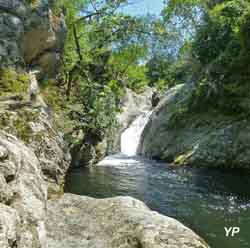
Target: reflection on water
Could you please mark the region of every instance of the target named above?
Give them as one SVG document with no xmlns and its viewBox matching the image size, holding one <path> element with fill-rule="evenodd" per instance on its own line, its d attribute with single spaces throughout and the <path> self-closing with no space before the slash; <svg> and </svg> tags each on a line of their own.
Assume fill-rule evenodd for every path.
<svg viewBox="0 0 250 248">
<path fill-rule="evenodd" d="M 72 193 L 100 198 L 122 195 L 129 195 L 144 201 L 150 208 L 156 210 L 161 213 L 176 218 L 191 228 L 204 238 L 213 248 L 250 248 L 250 178 L 247 173 L 191 168 L 172 168 L 163 163 L 159 163 L 134 157 L 127 157 L 123 155 L 117 155 L 106 159 L 98 166 L 70 172 L 67 178 L 66 191 Z M 241 229 L 240 234 L 232 238 L 225 238 L 224 227 L 239 226 Z"/>
</svg>

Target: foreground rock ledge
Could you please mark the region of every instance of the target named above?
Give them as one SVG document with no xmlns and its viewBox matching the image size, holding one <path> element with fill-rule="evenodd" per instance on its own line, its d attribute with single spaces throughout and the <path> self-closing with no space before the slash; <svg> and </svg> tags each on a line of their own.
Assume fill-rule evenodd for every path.
<svg viewBox="0 0 250 248">
<path fill-rule="evenodd" d="M 120 197 L 96 200 L 92 198 L 68 194 L 65 194 L 62 198 L 49 202 L 48 207 L 48 217 L 47 221 L 48 239 L 48 247 L 51 248 L 190 248 L 208 248 L 204 241 L 189 229 L 174 219 L 164 216 L 150 210 L 141 202 L 129 197 Z"/>
</svg>

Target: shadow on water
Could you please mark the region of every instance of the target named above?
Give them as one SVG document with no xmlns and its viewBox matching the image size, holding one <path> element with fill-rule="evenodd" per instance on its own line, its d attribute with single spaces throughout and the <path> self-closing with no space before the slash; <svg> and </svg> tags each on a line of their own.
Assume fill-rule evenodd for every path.
<svg viewBox="0 0 250 248">
<path fill-rule="evenodd" d="M 138 158 L 139 157 L 128 157 L 124 155 L 115 155 L 104 160 L 99 166 L 71 171 L 67 176 L 66 191 L 67 192 L 99 198 L 111 197 L 121 195 L 128 195 L 139 199 L 145 202 L 150 208 L 159 212 L 165 215 L 171 216 L 181 221 L 199 234 L 210 244 L 212 248 L 250 248 L 250 176 L 245 172 L 241 172 L 205 169 L 190 168 L 173 168 L 165 164 Z M 241 229 L 240 233 L 234 237 L 225 237 L 225 232 L 224 227 L 230 227 L 238 225 Z"/>
</svg>

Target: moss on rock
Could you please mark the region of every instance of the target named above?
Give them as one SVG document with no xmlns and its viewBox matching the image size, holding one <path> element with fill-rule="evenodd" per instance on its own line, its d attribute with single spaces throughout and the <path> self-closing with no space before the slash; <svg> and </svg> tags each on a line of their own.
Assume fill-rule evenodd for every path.
<svg viewBox="0 0 250 248">
<path fill-rule="evenodd" d="M 35 134 L 33 132 L 30 123 L 33 122 L 37 121 L 39 116 L 39 112 L 33 109 L 32 110 L 27 108 L 23 108 L 16 111 L 15 112 L 9 111 L 5 111 L 1 113 L 0 114 L 0 128 L 16 136 L 24 142 L 29 143 L 31 138 L 32 139 L 41 139 L 40 136 L 41 136 L 39 132 Z"/>
<path fill-rule="evenodd" d="M 2 96 L 8 94 L 19 94 L 23 95 L 27 93 L 28 89 L 29 82 L 29 78 L 27 74 L 23 73 L 19 73 L 13 70 L 6 69 L 2 69 L 1 71 L 0 69 L 0 96 Z"/>
</svg>

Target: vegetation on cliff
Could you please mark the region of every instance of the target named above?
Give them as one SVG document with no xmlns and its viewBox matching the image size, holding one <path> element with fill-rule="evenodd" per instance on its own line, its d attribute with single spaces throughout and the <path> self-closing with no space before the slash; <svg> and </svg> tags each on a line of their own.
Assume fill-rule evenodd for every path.
<svg viewBox="0 0 250 248">
<path fill-rule="evenodd" d="M 202 113 L 206 110 L 227 116 L 230 120 L 248 119 L 249 111 L 249 89 L 250 65 L 249 44 L 250 5 L 248 0 L 189 0 L 185 1 L 175 0 L 166 1 L 160 15 L 136 16 L 123 11 L 123 7 L 134 3 L 137 1 L 117 0 L 113 1 L 87 0 L 49 0 L 52 11 L 45 14 L 50 18 L 50 24 L 55 33 L 47 40 L 48 32 L 29 32 L 29 23 L 23 23 L 22 29 L 30 34 L 24 40 L 31 44 L 34 37 L 40 35 L 37 39 L 43 41 L 35 50 L 25 45 L 25 51 L 16 54 L 14 49 L 10 57 L 1 53 L 2 61 L 9 60 L 25 54 L 24 62 L 27 67 L 40 69 L 42 65 L 51 63 L 51 68 L 46 67 L 42 75 L 44 79 L 41 83 L 41 92 L 46 102 L 55 112 L 55 125 L 64 132 L 69 143 L 76 145 L 87 143 L 95 147 L 115 130 L 116 126 L 117 115 L 121 110 L 122 98 L 128 88 L 135 92 L 140 93 L 148 86 L 156 88 L 159 92 L 181 83 L 193 84 L 192 93 L 183 106 L 176 106 L 176 112 L 167 125 L 180 126 L 194 115 Z M 1 65 L 0 77 L 0 97 L 15 93 L 21 97 L 26 95 L 29 83 L 27 75 L 8 69 L 2 69 Z M 58 77 L 51 79 L 46 79 L 46 70 L 55 70 L 58 54 L 61 62 Z M 24 118 L 24 123 L 17 123 L 20 136 L 29 137 Z M 64 30 L 64 19 L 66 23 L 67 31 L 63 55 L 59 52 L 64 35 L 59 29 Z M 12 33 L 7 32 L 12 26 L 19 30 L 20 25 L 10 22 L 4 24 L 4 31 L 14 37 Z M 28 3 L 39 8 L 40 1 L 29 0 Z M 47 41 L 61 38 L 61 43 L 47 43 Z M 19 35 L 16 40 L 21 42 L 22 32 L 14 32 Z M 32 59 L 27 59 L 29 51 L 32 55 Z M 34 14 L 32 23 L 39 17 Z"/>
<path fill-rule="evenodd" d="M 250 6 L 249 1 L 242 0 L 232 1 L 227 0 L 217 1 L 169 1 L 169 6 L 164 10 L 168 20 L 178 17 L 181 21 L 189 39 L 187 40 L 189 49 L 186 54 L 190 58 L 186 61 L 186 65 L 189 69 L 190 74 L 187 79 L 195 83 L 195 90 L 190 102 L 190 108 L 197 110 L 203 110 L 208 107 L 218 109 L 223 112 L 229 114 L 237 114 L 250 112 L 248 106 L 241 106 L 242 98 L 248 97 L 249 87 L 249 63 L 250 59 L 249 52 L 249 42 Z"/>
<path fill-rule="evenodd" d="M 121 7 L 128 4 L 126 0 L 108 1 L 88 1 L 76 0 L 74 1 L 55 1 L 53 5 L 55 13 L 63 11 L 66 17 L 67 31 L 68 29 L 64 50 L 64 54 L 61 59 L 62 63 L 61 72 L 57 80 L 52 87 L 51 82 L 44 83 L 42 91 L 49 97 L 45 97 L 52 102 L 52 106 L 64 110 L 63 115 L 66 132 L 70 142 L 77 143 L 91 142 L 94 147 L 99 142 L 116 127 L 116 117 L 121 107 L 121 99 L 127 87 L 136 92 L 141 92 L 150 82 L 147 66 L 147 62 L 153 51 L 152 47 L 154 42 L 161 43 L 167 34 L 162 28 L 158 19 L 154 18 L 134 17 L 122 12 Z"/>
<path fill-rule="evenodd" d="M 81 128 L 88 131 L 92 130 L 99 131 L 101 136 L 114 124 L 115 114 L 119 109 L 119 101 L 126 86 L 139 93 L 147 85 L 162 89 L 184 82 L 195 83 L 196 88 L 190 102 L 190 107 L 195 108 L 201 105 L 220 108 L 224 111 L 233 112 L 247 111 L 239 104 L 238 99 L 247 94 L 249 74 L 249 54 L 248 50 L 250 10 L 249 2 L 244 0 L 230 1 L 209 1 L 191 0 L 185 1 L 171 0 L 167 2 L 159 17 L 152 16 L 142 17 L 131 16 L 121 11 L 121 7 L 129 4 L 126 0 L 106 1 L 98 1 L 76 0 L 72 1 L 63 0 L 54 2 L 54 11 L 64 11 L 68 30 L 60 77 L 57 84 L 64 92 L 69 102 L 80 107 L 81 111 L 70 111 L 71 118 L 81 119 Z"/>
<path fill-rule="evenodd" d="M 249 22 L 250 6 L 249 1 L 240 0 L 234 1 L 227 0 L 215 1 L 201 1 L 197 0 L 185 1 L 171 0 L 164 10 L 163 15 L 166 25 L 175 25 L 181 32 L 177 44 L 183 44 L 178 51 L 176 64 L 181 63 L 183 72 L 181 80 L 187 85 L 180 85 L 167 92 L 165 99 L 155 111 L 151 121 L 144 131 L 141 147 L 141 153 L 146 156 L 158 158 L 181 165 L 186 164 L 200 166 L 219 166 L 229 168 L 249 168 L 248 146 L 249 142 L 249 112 L 250 108 L 249 95 L 249 48 L 248 44 L 249 36 Z M 174 81 L 175 85 L 179 83 L 178 79 Z"/>
</svg>

